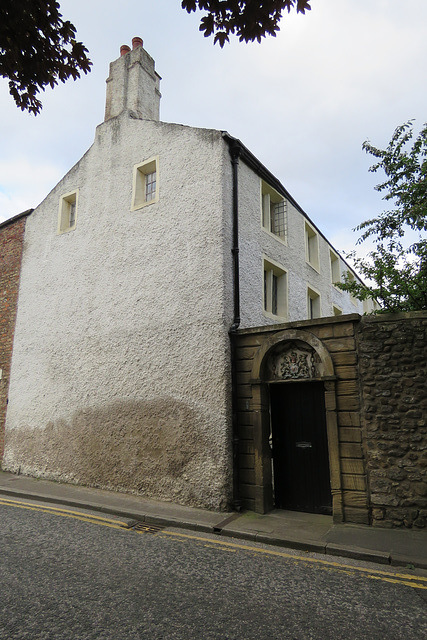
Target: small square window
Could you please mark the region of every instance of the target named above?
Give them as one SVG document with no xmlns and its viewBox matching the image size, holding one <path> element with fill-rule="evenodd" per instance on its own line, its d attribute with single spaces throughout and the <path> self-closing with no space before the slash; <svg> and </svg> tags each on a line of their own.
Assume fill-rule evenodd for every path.
<svg viewBox="0 0 427 640">
<path fill-rule="evenodd" d="M 262 202 L 262 225 L 264 229 L 283 240 L 286 240 L 287 232 L 287 201 L 276 191 L 262 180 L 261 192 Z"/>
<path fill-rule="evenodd" d="M 343 312 L 341 308 L 336 305 L 333 305 L 333 314 L 334 316 L 338 316 L 342 315 Z"/>
<path fill-rule="evenodd" d="M 313 319 L 321 317 L 320 294 L 314 290 L 310 287 L 308 287 L 307 292 L 307 309 L 308 319 Z"/>
<path fill-rule="evenodd" d="M 77 216 L 78 190 L 61 196 L 59 205 L 58 224 L 58 234 L 68 232 L 73 230 L 76 228 Z"/>
<path fill-rule="evenodd" d="M 136 210 L 158 201 L 159 196 L 158 171 L 158 159 L 157 157 L 151 158 L 143 163 L 134 166 L 133 183 L 133 192 L 131 210 Z"/>
<path fill-rule="evenodd" d="M 286 271 L 265 259 L 263 263 L 264 287 L 264 312 L 268 315 L 277 316 L 283 318 L 287 318 L 287 275 Z"/>
<path fill-rule="evenodd" d="M 319 272 L 319 250 L 318 235 L 311 225 L 305 222 L 305 239 L 306 257 L 306 261 L 315 269 Z"/>
</svg>

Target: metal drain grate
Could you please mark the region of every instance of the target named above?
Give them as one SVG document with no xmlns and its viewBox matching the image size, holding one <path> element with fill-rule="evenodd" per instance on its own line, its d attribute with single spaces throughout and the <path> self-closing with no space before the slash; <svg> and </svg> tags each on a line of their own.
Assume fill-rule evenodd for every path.
<svg viewBox="0 0 427 640">
<path fill-rule="evenodd" d="M 142 533 L 148 533 L 155 534 L 165 529 L 165 525 L 159 525 L 153 524 L 137 521 L 130 521 L 125 528 L 130 529 Z"/>
</svg>

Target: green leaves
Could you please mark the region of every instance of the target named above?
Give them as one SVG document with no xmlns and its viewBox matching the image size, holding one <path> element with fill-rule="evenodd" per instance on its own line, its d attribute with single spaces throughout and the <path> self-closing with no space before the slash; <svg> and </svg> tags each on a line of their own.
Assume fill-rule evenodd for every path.
<svg viewBox="0 0 427 640">
<path fill-rule="evenodd" d="M 9 79 L 9 90 L 16 103 L 21 109 L 36 114 L 40 112 L 43 105 L 36 95 L 47 86 L 54 87 L 59 81 L 64 82 L 69 78 L 77 79 L 82 72 L 88 73 L 92 64 L 87 56 L 87 50 L 82 43 L 75 41 L 76 28 L 68 21 L 63 21 L 59 4 L 53 0 L 3 0 L 0 6 L 0 75 Z"/>
<path fill-rule="evenodd" d="M 214 34 L 214 44 L 218 43 L 222 48 L 229 39 L 229 35 L 234 34 L 242 41 L 246 42 L 255 41 L 261 42 L 262 38 L 268 35 L 275 37 L 278 30 L 283 10 L 291 11 L 294 7 L 298 12 L 303 14 L 310 9 L 310 0 L 182 0 L 182 7 L 190 13 L 198 9 L 207 13 L 201 20 L 199 29 L 208 37 Z"/>
<path fill-rule="evenodd" d="M 37 95 L 49 85 L 52 89 L 59 81 L 64 82 L 71 77 L 75 80 L 83 73 L 88 73 L 92 64 L 87 56 L 87 48 L 75 39 L 76 29 L 72 23 L 61 18 L 59 3 L 54 0 L 2 0 L 0 7 L 0 75 L 9 79 L 9 90 L 18 107 L 37 115 L 43 106 Z M 189 13 L 199 10 L 205 12 L 199 27 L 206 37 L 214 35 L 214 44 L 218 43 L 221 48 L 229 41 L 229 36 L 234 34 L 243 42 L 259 41 L 268 35 L 275 37 L 284 9 L 289 12 L 293 9 L 302 14 L 311 9 L 309 0 L 182 0 L 182 7 Z"/>
<path fill-rule="evenodd" d="M 410 148 L 413 137 L 413 122 L 409 121 L 396 128 L 388 147 L 383 150 L 375 147 L 368 141 L 364 142 L 363 149 L 378 160 L 369 170 L 373 172 L 384 171 L 387 179 L 374 187 L 377 191 L 384 192 L 383 200 L 394 203 L 394 208 L 360 224 L 355 230 L 364 231 L 358 241 L 358 245 L 368 239 L 374 239 L 375 247 L 365 259 L 355 257 L 354 253 L 350 255 L 359 273 L 370 282 L 369 286 L 348 280 L 339 286 L 361 300 L 371 297 L 376 299 L 382 307 L 382 311 L 395 312 L 427 309 L 427 126 L 425 124 Z"/>
</svg>

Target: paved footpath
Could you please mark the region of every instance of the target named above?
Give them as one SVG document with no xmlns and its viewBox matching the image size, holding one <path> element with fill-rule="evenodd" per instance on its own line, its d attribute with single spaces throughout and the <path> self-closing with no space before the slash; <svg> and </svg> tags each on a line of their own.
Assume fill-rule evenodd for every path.
<svg viewBox="0 0 427 640">
<path fill-rule="evenodd" d="M 385 529 L 353 524 L 334 524 L 331 517 L 319 515 L 277 510 L 265 515 L 256 514 L 252 512 L 215 512 L 152 500 L 138 496 L 36 479 L 0 471 L 0 494 L 28 500 L 40 500 L 85 509 L 93 510 L 147 523 L 164 525 L 211 533 L 296 549 L 398 566 L 427 569 L 427 529 Z"/>
</svg>

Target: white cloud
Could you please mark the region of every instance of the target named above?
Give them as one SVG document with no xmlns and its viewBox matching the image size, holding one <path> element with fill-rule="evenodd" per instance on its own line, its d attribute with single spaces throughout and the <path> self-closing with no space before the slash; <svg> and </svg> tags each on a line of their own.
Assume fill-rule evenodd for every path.
<svg viewBox="0 0 427 640">
<path fill-rule="evenodd" d="M 21 157 L 15 157 L 6 162 L 0 161 L 0 222 L 1 222 L 30 208 L 35 208 L 46 196 L 48 192 L 52 189 L 62 176 L 59 168 L 48 164 L 32 164 L 29 159 Z"/>
<path fill-rule="evenodd" d="M 36 118 L 17 111 L 7 93 L 7 84 L 0 81 L 0 141 L 0 183 L 4 188 L 0 201 L 0 216 L 10 216 L 38 203 L 92 143 L 95 127 L 103 118 L 105 86 L 109 62 L 118 57 L 120 44 L 130 43 L 133 36 L 140 35 L 148 52 L 155 58 L 157 71 L 163 76 L 161 119 L 202 127 L 225 129 L 241 140 L 277 176 L 327 236 L 346 238 L 345 245 L 354 242 L 353 226 L 383 209 L 383 204 L 372 188 L 378 179 L 367 172 L 372 160 L 360 148 L 366 137 L 379 146 L 387 144 L 395 127 L 410 118 L 416 118 L 418 128 L 424 122 L 427 87 L 421 78 L 420 66 L 427 57 L 427 41 L 424 34 L 427 17 L 427 3 L 415 0 L 371 0 L 313 0 L 312 11 L 303 16 L 295 14 L 283 17 L 280 34 L 259 44 L 244 45 L 234 41 L 222 50 L 197 30 L 201 13 L 189 15 L 181 9 L 180 0 L 123 0 L 119 4 L 106 0 L 61 0 L 62 14 L 76 24 L 79 36 L 89 48 L 94 65 L 92 73 L 78 81 L 66 83 L 46 92 L 44 112 Z"/>
</svg>

